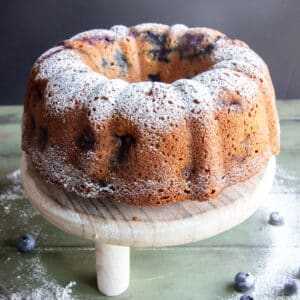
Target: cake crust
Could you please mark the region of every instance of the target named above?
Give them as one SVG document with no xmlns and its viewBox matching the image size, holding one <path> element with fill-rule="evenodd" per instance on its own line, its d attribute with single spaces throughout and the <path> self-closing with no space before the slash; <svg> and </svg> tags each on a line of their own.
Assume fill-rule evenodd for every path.
<svg viewBox="0 0 300 300">
<path fill-rule="evenodd" d="M 121 25 L 113 27 L 109 30 L 93 30 L 82 33 L 62 42 L 41 55 L 32 68 L 26 91 L 22 130 L 22 147 L 41 176 L 48 181 L 86 198 L 112 198 L 118 201 L 141 206 L 156 205 L 187 200 L 203 201 L 216 198 L 225 187 L 244 181 L 255 175 L 265 165 L 269 158 L 279 152 L 279 126 L 275 103 L 275 95 L 268 69 L 263 60 L 242 41 L 230 39 L 222 33 L 208 28 L 189 28 L 183 25 L 170 26 L 150 23 L 137 25 L 129 28 Z"/>
</svg>

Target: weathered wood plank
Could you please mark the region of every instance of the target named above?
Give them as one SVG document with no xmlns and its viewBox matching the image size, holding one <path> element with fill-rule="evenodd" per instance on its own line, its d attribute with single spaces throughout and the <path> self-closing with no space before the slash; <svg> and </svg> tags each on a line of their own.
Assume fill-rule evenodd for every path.
<svg viewBox="0 0 300 300">
<path fill-rule="evenodd" d="M 279 113 L 280 119 L 300 119 L 300 100 L 298 99 L 293 99 L 291 100 L 277 100 L 276 103 L 277 108 Z"/>
<path fill-rule="evenodd" d="M 273 185 L 272 192 L 277 193 L 300 193 L 300 151 L 296 150 L 297 151 L 293 151 L 284 151 L 279 154 L 277 158 L 277 164 L 276 179 Z"/>
<path fill-rule="evenodd" d="M 15 105 L 17 106 L 0 106 L 0 125 L 5 124 L 20 124 L 23 111 L 23 106 L 19 105 Z"/>
<path fill-rule="evenodd" d="M 300 151 L 300 134 L 299 136 L 300 128 L 300 117 L 299 120 L 283 120 L 280 122 L 281 138 L 280 136 L 281 144 L 281 151 L 291 150 L 296 151 Z"/>
<path fill-rule="evenodd" d="M 21 131 L 20 124 L 18 123 L 16 124 L 0 124 L 0 178 L 19 167 L 21 151 L 20 146 L 21 148 Z"/>
</svg>

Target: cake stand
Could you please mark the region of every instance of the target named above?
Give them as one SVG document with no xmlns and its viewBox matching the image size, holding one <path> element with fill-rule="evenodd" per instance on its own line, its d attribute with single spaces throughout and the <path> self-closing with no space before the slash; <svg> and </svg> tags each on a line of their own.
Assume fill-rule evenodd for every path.
<svg viewBox="0 0 300 300">
<path fill-rule="evenodd" d="M 138 207 L 109 200 L 83 199 L 73 194 L 64 191 L 43 181 L 35 171 L 25 153 L 23 153 L 21 163 L 21 176 L 24 188 L 31 203 L 49 222 L 66 231 L 95 241 L 97 280 L 99 290 L 105 295 L 114 296 L 123 293 L 129 287 L 130 261 L 130 247 L 157 247 L 183 244 L 198 241 L 215 235 L 231 228 L 246 220 L 258 207 L 270 190 L 275 174 L 275 157 L 271 158 L 264 168 L 256 175 L 246 182 L 234 185 L 225 189 L 219 198 L 205 202 L 187 201 L 180 203 L 173 203 L 159 207 Z"/>
</svg>

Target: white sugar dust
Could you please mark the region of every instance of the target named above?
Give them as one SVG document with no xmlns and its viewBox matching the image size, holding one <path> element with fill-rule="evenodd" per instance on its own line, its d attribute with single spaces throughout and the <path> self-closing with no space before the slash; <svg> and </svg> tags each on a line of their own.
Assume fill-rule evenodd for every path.
<svg viewBox="0 0 300 300">
<path fill-rule="evenodd" d="M 283 295 L 283 290 L 284 284 L 291 280 L 295 280 L 300 288 L 299 272 L 300 266 L 300 257 L 298 248 L 300 244 L 300 237 L 299 226 L 300 216 L 298 212 L 300 211 L 300 202 L 296 192 L 297 179 L 291 175 L 284 169 L 278 167 L 276 171 L 276 178 L 273 187 L 273 192 L 264 203 L 257 213 L 258 218 L 266 228 L 265 245 L 258 250 L 261 255 L 257 260 L 257 265 L 252 272 L 256 279 L 255 289 L 249 293 L 254 299 L 269 300 L 300 299 L 300 294 L 288 297 Z M 278 212 L 284 216 L 284 224 L 279 226 L 269 225 L 269 217 L 272 212 Z M 239 299 L 243 295 L 239 293 L 235 293 L 229 298 L 220 297 L 220 299 L 232 300 Z"/>
</svg>

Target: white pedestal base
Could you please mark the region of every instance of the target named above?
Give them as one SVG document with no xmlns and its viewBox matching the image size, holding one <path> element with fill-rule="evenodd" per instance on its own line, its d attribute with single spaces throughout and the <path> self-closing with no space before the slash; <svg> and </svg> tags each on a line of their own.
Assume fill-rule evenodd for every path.
<svg viewBox="0 0 300 300">
<path fill-rule="evenodd" d="M 97 280 L 98 288 L 104 295 L 109 296 L 114 296 L 119 295 L 126 291 L 129 285 L 130 271 L 130 247 L 113 245 L 105 244 L 96 240 L 96 260 Z"/>
</svg>

